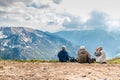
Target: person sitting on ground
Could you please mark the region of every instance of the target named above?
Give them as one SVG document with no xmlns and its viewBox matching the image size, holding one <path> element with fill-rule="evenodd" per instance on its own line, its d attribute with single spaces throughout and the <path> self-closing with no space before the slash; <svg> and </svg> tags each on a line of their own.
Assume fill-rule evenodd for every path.
<svg viewBox="0 0 120 80">
<path fill-rule="evenodd" d="M 66 46 L 63 45 L 61 48 L 63 49 L 58 53 L 58 57 L 60 62 L 67 62 L 69 60 L 69 56 L 67 51 L 66 50 Z"/>
<path fill-rule="evenodd" d="M 104 52 L 102 47 L 99 47 L 95 50 L 97 51 L 93 54 L 96 56 L 96 62 L 101 63 L 106 63 L 106 53 Z"/>
<path fill-rule="evenodd" d="M 85 46 L 80 46 L 80 50 L 78 52 L 78 56 L 76 60 L 78 61 L 76 62 L 83 63 L 91 63 L 90 59 L 91 61 L 90 56 L 90 55 L 85 48 Z"/>
</svg>

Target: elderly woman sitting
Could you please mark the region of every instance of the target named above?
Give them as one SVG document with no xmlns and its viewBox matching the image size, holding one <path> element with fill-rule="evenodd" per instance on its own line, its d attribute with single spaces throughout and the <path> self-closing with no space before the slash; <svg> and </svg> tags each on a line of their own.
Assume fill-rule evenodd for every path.
<svg viewBox="0 0 120 80">
<path fill-rule="evenodd" d="M 94 54 L 96 57 L 96 62 L 101 63 L 106 63 L 106 53 L 104 52 L 102 47 L 98 47 L 95 52 Z"/>
</svg>

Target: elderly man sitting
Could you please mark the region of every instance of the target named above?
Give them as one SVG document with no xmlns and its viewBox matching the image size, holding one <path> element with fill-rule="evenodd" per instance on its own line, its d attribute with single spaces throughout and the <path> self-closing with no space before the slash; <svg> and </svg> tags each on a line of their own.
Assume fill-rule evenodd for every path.
<svg viewBox="0 0 120 80">
<path fill-rule="evenodd" d="M 66 50 L 66 46 L 63 45 L 61 48 L 63 49 L 58 53 L 58 57 L 60 62 L 67 62 L 69 60 L 69 56 L 67 51 Z"/>
<path fill-rule="evenodd" d="M 78 52 L 77 62 L 82 63 L 91 63 L 90 55 L 85 48 L 85 46 L 80 46 L 80 50 Z"/>
</svg>

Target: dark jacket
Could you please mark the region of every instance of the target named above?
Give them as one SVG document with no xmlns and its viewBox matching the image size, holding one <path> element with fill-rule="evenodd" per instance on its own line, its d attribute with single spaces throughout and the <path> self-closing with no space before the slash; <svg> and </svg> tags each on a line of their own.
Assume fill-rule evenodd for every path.
<svg viewBox="0 0 120 80">
<path fill-rule="evenodd" d="M 90 56 L 88 52 L 84 49 L 80 49 L 78 52 L 78 56 L 77 61 L 80 63 L 85 63 L 89 62 Z"/>
<path fill-rule="evenodd" d="M 93 54 L 97 57 L 101 56 L 101 52 L 96 52 Z"/>
<path fill-rule="evenodd" d="M 67 62 L 69 60 L 69 56 L 67 52 L 65 51 L 60 51 L 58 54 L 59 61 L 62 62 Z"/>
</svg>

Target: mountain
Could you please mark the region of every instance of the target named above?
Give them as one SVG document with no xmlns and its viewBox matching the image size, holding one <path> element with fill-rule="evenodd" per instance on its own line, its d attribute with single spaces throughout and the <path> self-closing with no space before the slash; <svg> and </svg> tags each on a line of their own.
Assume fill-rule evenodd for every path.
<svg viewBox="0 0 120 80">
<path fill-rule="evenodd" d="M 96 29 L 94 30 L 82 30 L 78 31 L 80 30 L 66 31 L 62 31 L 54 33 L 54 34 L 59 36 L 69 41 L 70 41 L 76 45 L 85 45 L 88 51 L 93 55 L 93 54 L 95 50 L 98 46 L 102 46 L 106 52 L 107 54 L 107 58 L 112 58 L 119 54 L 120 52 L 120 33 L 114 32 L 105 31 L 105 30 Z"/>
<path fill-rule="evenodd" d="M 31 28 L 17 27 L 0 27 L 0 58 L 3 59 L 18 59 L 22 60 L 35 59 L 46 59 L 48 60 L 53 59 L 57 59 L 57 54 L 59 50 L 60 50 L 62 45 L 66 45 L 68 51 L 71 56 L 75 56 L 75 51 L 76 51 L 74 46 L 68 41 L 64 39 L 52 34 L 48 32 L 44 32 L 39 30 L 29 29 Z"/>
</svg>

